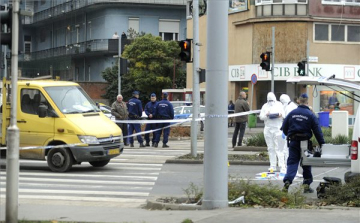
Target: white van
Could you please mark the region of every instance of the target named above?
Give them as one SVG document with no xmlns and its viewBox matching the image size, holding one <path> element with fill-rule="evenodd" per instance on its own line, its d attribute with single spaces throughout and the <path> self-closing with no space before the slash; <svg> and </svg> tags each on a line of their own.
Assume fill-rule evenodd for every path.
<svg viewBox="0 0 360 223">
<path fill-rule="evenodd" d="M 322 157 L 307 157 L 304 152 L 307 151 L 307 143 L 301 143 L 302 155 L 302 165 L 323 166 L 351 166 L 351 170 L 344 175 L 345 181 L 346 183 L 354 177 L 360 176 L 360 160 L 358 156 L 359 147 L 360 143 L 360 108 L 358 108 L 353 129 L 353 132 L 351 145 L 333 145 L 327 144 L 323 145 L 322 150 Z M 303 85 L 316 85 L 329 86 L 340 87 L 343 89 L 348 89 L 352 91 L 356 90 L 359 91 L 360 89 L 360 84 L 353 82 L 341 79 L 336 79 L 334 74 L 333 76 L 327 77 L 307 77 L 309 76 L 296 77 L 288 79 L 287 82 L 291 83 L 295 83 Z M 360 96 L 356 94 L 353 95 L 355 100 L 359 100 Z"/>
</svg>

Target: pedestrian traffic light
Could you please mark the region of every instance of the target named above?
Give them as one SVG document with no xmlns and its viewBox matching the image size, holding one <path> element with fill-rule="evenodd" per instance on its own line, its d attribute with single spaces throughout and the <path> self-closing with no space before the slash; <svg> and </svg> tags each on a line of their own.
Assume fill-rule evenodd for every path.
<svg viewBox="0 0 360 223">
<path fill-rule="evenodd" d="M 298 68 L 297 72 L 299 76 L 305 76 L 305 61 L 302 61 L 297 64 Z"/>
<path fill-rule="evenodd" d="M 11 32 L 8 32 L 7 34 L 6 30 L 3 29 L 3 25 L 7 24 L 7 29 L 10 30 L 11 30 L 12 26 L 12 9 L 11 7 L 5 8 L 7 7 L 0 7 L 1 9 L 0 13 L 1 27 L 1 45 L 8 45 L 11 49 L 12 36 Z M 4 30 L 5 32 L 2 31 Z"/>
<path fill-rule="evenodd" d="M 263 70 L 269 71 L 271 70 L 270 67 L 270 52 L 264 52 L 266 53 L 262 53 L 260 56 L 260 58 L 262 59 L 262 63 L 261 61 L 260 65 Z"/>
<path fill-rule="evenodd" d="M 187 40 L 183 40 L 179 42 L 179 45 L 181 49 L 181 51 L 179 55 L 181 59 L 181 61 L 183 61 L 190 62 L 191 60 L 191 40 L 189 39 L 185 39 Z"/>
<path fill-rule="evenodd" d="M 125 75 L 129 73 L 130 71 L 130 60 L 124 58 L 120 58 L 120 75 Z"/>
</svg>

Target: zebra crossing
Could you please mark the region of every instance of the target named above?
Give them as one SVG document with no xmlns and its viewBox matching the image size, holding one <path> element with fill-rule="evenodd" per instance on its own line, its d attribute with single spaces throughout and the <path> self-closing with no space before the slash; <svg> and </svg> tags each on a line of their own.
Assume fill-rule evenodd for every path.
<svg viewBox="0 0 360 223">
<path fill-rule="evenodd" d="M 55 173 L 50 171 L 46 166 L 46 162 L 42 161 L 20 160 L 19 185 L 19 202 L 46 202 L 59 204 L 71 202 L 85 202 L 105 205 L 111 203 L 112 206 L 133 207 L 138 207 L 145 204 L 158 178 L 165 160 L 187 152 L 180 150 L 175 151 L 171 150 L 166 151 L 162 150 L 146 149 L 128 149 L 120 156 L 113 159 L 106 167 L 96 168 L 87 163 L 83 163 L 80 165 L 74 165 L 70 171 L 65 173 Z M 6 188 L 6 170 L 0 169 L 0 200 L 5 200 Z M 1 160 L 1 165 L 4 166 L 4 160 Z"/>
</svg>

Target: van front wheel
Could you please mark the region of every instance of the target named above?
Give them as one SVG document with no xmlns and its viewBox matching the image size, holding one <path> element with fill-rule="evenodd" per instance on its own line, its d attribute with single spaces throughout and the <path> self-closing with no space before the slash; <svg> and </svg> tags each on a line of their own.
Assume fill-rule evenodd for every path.
<svg viewBox="0 0 360 223">
<path fill-rule="evenodd" d="M 102 167 L 107 165 L 110 161 L 110 158 L 109 160 L 97 161 L 88 162 L 94 167 Z"/>
<path fill-rule="evenodd" d="M 71 152 L 66 148 L 54 148 L 50 150 L 47 157 L 47 162 L 50 169 L 54 172 L 65 172 L 67 171 L 72 167 L 73 163 L 73 158 Z"/>
</svg>

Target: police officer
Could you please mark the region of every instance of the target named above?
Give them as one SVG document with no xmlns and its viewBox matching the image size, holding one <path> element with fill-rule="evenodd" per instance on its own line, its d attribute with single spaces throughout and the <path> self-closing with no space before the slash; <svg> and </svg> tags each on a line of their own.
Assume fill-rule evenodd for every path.
<svg viewBox="0 0 360 223">
<path fill-rule="evenodd" d="M 297 171 L 301 156 L 300 142 L 304 140 L 310 140 L 313 134 L 314 134 L 320 146 L 320 147 L 325 143 L 322 132 L 320 126 L 316 117 L 310 110 L 308 106 L 308 98 L 307 94 L 302 94 L 299 99 L 300 105 L 295 109 L 288 114 L 283 122 L 282 129 L 284 133 L 287 137 L 289 141 L 289 156 L 287 162 L 287 171 L 285 176 L 283 180 L 284 184 L 283 191 L 288 191 L 289 186 L 291 185 Z M 311 166 L 302 166 L 303 170 L 303 183 L 304 193 L 312 193 L 315 191 L 309 186 L 313 181 L 313 177 L 311 171 Z"/>
<path fill-rule="evenodd" d="M 157 104 L 156 111 L 156 115 L 157 119 L 162 120 L 170 119 L 174 119 L 174 112 L 172 104 L 167 100 L 168 94 L 169 93 L 164 92 L 163 95 L 163 100 L 162 100 Z M 167 145 L 168 139 L 170 132 L 170 128 L 168 127 L 171 123 L 158 123 L 157 128 L 163 128 L 156 132 L 156 139 L 154 145 L 154 147 L 158 147 L 158 143 L 159 143 L 162 132 L 163 130 L 163 144 L 162 148 L 168 148 L 169 146 Z"/>
<path fill-rule="evenodd" d="M 142 114 L 142 106 L 141 101 L 137 98 L 139 98 L 139 93 L 138 91 L 134 91 L 133 93 L 133 97 L 128 101 L 127 105 L 129 116 L 129 120 L 138 120 L 141 118 Z M 134 124 L 130 123 L 129 126 L 129 130 L 128 134 L 130 135 L 133 134 L 134 130 L 137 133 L 141 132 L 140 124 Z M 144 143 L 143 145 L 143 140 L 141 135 L 137 135 L 137 139 L 140 145 L 140 147 L 145 147 Z M 134 141 L 133 137 L 130 137 L 129 139 L 130 143 L 130 147 L 134 147 Z"/>
<path fill-rule="evenodd" d="M 150 95 L 150 99 L 151 101 L 146 104 L 144 109 L 146 114 L 147 115 L 149 120 L 155 120 L 156 112 L 156 107 L 158 103 L 156 100 L 156 95 L 157 94 L 153 93 Z M 145 131 L 154 130 L 156 129 L 156 123 L 148 123 L 147 125 L 146 123 Z M 146 143 L 145 146 L 150 146 L 150 133 L 146 133 L 145 135 L 145 139 Z M 152 146 L 153 146 L 155 142 L 156 136 L 155 132 L 153 132 Z"/>
</svg>

